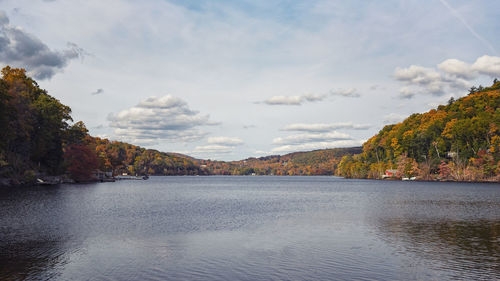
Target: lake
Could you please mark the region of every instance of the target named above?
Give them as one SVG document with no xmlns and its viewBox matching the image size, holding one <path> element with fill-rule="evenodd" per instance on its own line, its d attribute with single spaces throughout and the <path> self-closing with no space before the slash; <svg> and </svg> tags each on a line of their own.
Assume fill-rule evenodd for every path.
<svg viewBox="0 0 500 281">
<path fill-rule="evenodd" d="M 264 177 L 211 176 L 207 177 L 152 177 L 146 181 L 133 181 L 9 189 L 0 189 L 0 279 L 13 280 L 291 280 L 446 280 L 452 279 L 483 280 L 500 279 L 500 184 L 418 182 L 351 180 L 333 177 Z"/>
</svg>

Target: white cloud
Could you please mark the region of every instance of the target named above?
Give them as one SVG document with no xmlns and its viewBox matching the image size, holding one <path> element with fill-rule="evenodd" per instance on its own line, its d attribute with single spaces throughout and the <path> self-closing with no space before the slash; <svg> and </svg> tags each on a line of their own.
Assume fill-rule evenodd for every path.
<svg viewBox="0 0 500 281">
<path fill-rule="evenodd" d="M 239 145 L 243 144 L 244 143 L 242 139 L 235 137 L 209 137 L 207 141 L 209 144 L 226 145 L 232 146 Z"/>
<path fill-rule="evenodd" d="M 282 153 L 300 151 L 308 151 L 312 150 L 332 148 L 345 147 L 360 146 L 365 142 L 362 140 L 340 140 L 338 141 L 316 142 L 310 143 L 306 143 L 291 145 L 285 145 L 277 147 L 271 150 L 274 153 Z"/>
<path fill-rule="evenodd" d="M 280 137 L 273 139 L 272 143 L 276 145 L 290 145 L 301 144 L 311 142 L 329 142 L 341 140 L 349 140 L 353 138 L 347 134 L 333 131 L 334 132 L 322 133 L 309 133 L 292 135 L 282 138 Z"/>
<path fill-rule="evenodd" d="M 147 108 L 162 108 L 166 109 L 171 108 L 182 108 L 183 112 L 184 110 L 191 111 L 184 108 L 186 104 L 184 101 L 179 98 L 174 97 L 170 95 L 169 95 L 164 96 L 159 98 L 154 96 L 153 97 L 149 97 L 142 101 L 138 104 L 138 107 Z"/>
<path fill-rule="evenodd" d="M 201 154 L 228 154 L 233 152 L 234 150 L 234 146 L 220 145 L 206 145 L 204 146 L 196 146 L 192 153 Z"/>
<path fill-rule="evenodd" d="M 491 76 L 492 77 L 500 77 L 500 57 L 483 55 L 476 60 L 472 66 L 472 69 L 477 71 L 482 74 Z"/>
<path fill-rule="evenodd" d="M 418 92 L 431 94 L 436 96 L 440 96 L 446 93 L 447 90 L 457 90 L 455 89 L 463 90 L 467 89 L 470 85 L 468 81 L 455 75 L 443 75 L 434 69 L 415 65 L 412 65 L 407 68 L 396 68 L 393 78 L 404 83 L 408 86 L 401 89 L 401 97 L 406 98 L 412 98 Z M 455 62 L 451 63 L 449 60 L 442 63 L 440 67 L 448 70 L 458 72 L 456 65 L 459 64 Z M 420 92 L 410 87 L 416 87 L 422 90 Z M 460 75 L 464 76 L 465 74 Z"/>
<path fill-rule="evenodd" d="M 367 124 L 354 124 L 351 122 L 340 122 L 338 123 L 328 123 L 330 124 L 322 123 L 311 124 L 301 123 L 296 123 L 287 125 L 282 129 L 285 131 L 296 131 L 317 132 L 326 132 L 338 129 L 345 129 L 364 130 L 368 130 L 371 126 Z"/>
<path fill-rule="evenodd" d="M 326 95 L 307 94 L 306 94 L 302 96 L 303 99 L 310 102 L 321 101 L 325 99 Z"/>
<path fill-rule="evenodd" d="M 332 90 L 331 89 L 330 94 L 335 96 L 352 97 L 360 97 L 360 94 L 358 93 L 356 88 L 349 88 L 347 89 L 342 89 Z"/>
<path fill-rule="evenodd" d="M 326 97 L 326 95 L 306 94 L 299 96 L 274 96 L 262 102 L 269 105 L 301 105 L 305 102 L 315 102 L 324 100 Z"/>
<path fill-rule="evenodd" d="M 467 79 L 472 79 L 478 74 L 474 71 L 473 71 L 470 65 L 464 62 L 457 59 L 448 59 L 439 64 L 438 63 L 438 68 L 446 73 Z"/>
<path fill-rule="evenodd" d="M 207 140 L 208 145 L 196 146 L 194 150 L 190 153 L 201 155 L 211 155 L 230 154 L 234 152 L 237 146 L 244 144 L 244 142 L 241 138 L 233 137 L 217 136 L 219 137 L 209 137 Z"/>
<path fill-rule="evenodd" d="M 356 146 L 361 145 L 364 141 L 357 140 L 348 134 L 336 131 L 334 129 L 340 129 L 363 130 L 370 128 L 372 126 L 365 124 L 354 124 L 351 122 L 340 122 L 336 123 L 313 123 L 309 124 L 305 123 L 296 123 L 287 125 L 281 130 L 286 131 L 304 132 L 281 137 L 273 138 L 272 144 L 277 146 L 270 151 L 273 153 L 281 153 L 299 151 L 304 151 L 340 147 Z"/>
<path fill-rule="evenodd" d="M 274 96 L 264 101 L 265 104 L 272 105 L 301 105 L 303 101 L 303 97 L 299 96 Z"/>
<path fill-rule="evenodd" d="M 402 115 L 394 113 L 390 113 L 390 114 L 384 116 L 384 123 L 387 124 L 392 124 L 400 122 L 406 118 L 407 116 Z"/>
<path fill-rule="evenodd" d="M 440 73 L 431 68 L 428 68 L 415 65 L 411 65 L 410 67 L 406 68 L 396 68 L 394 75 L 396 80 L 404 82 L 411 85 L 417 85 L 425 87 L 429 90 L 434 93 L 439 93 L 443 90 L 442 77 Z"/>
<path fill-rule="evenodd" d="M 161 141 L 182 142 L 186 142 L 198 140 L 205 136 L 205 132 L 199 130 L 197 127 L 216 124 L 209 121 L 209 115 L 201 115 L 196 111 L 190 109 L 185 101 L 172 96 L 169 95 L 161 97 L 150 97 L 142 101 L 138 105 L 122 111 L 117 114 L 111 114 L 107 117 L 110 122 L 110 127 L 115 128 L 114 134 L 117 138 L 134 143 L 143 144 L 155 144 Z"/>
<path fill-rule="evenodd" d="M 474 78 L 480 75 L 485 75 L 493 77 L 497 77 L 500 76 L 500 57 L 484 55 L 476 59 L 476 61 L 471 65 L 465 62 L 455 59 L 449 59 L 445 61 L 438 65 L 439 69 L 449 74 L 453 75 L 469 80 Z"/>
<path fill-rule="evenodd" d="M 400 89 L 400 98 L 411 99 L 417 95 L 429 93 L 437 96 L 441 96 L 445 94 L 454 94 L 453 91 L 457 90 L 464 91 L 472 86 L 471 80 L 477 78 L 481 75 L 486 75 L 492 77 L 500 77 L 500 57 L 484 55 L 478 58 L 472 65 L 457 59 L 448 59 L 437 65 L 437 68 L 443 72 L 439 73 L 436 69 L 413 65 L 407 68 L 396 68 L 394 74 L 394 78 L 407 86 Z"/>
</svg>

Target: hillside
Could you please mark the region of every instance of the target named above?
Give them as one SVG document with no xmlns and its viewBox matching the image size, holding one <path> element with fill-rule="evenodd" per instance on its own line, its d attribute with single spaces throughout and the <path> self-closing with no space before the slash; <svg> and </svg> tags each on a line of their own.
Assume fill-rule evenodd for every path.
<svg viewBox="0 0 500 281">
<path fill-rule="evenodd" d="M 351 155 L 362 152 L 362 147 L 355 147 L 351 148 L 344 148 L 326 149 L 307 152 L 298 152 L 287 154 L 282 156 L 278 155 L 269 156 L 257 158 L 249 158 L 244 160 L 228 162 L 219 161 L 201 160 L 200 165 L 207 168 L 211 174 L 224 175 L 249 175 L 253 174 L 260 175 L 334 175 L 342 157 L 346 155 Z"/>
<path fill-rule="evenodd" d="M 202 175 L 207 174 L 196 163 L 192 157 L 176 153 L 166 153 L 151 149 L 147 149 L 123 142 L 116 141 L 112 141 L 95 137 L 87 136 L 87 143 L 97 155 L 98 159 L 98 169 L 105 171 L 110 171 L 115 175 L 125 173 L 133 175 L 142 175 L 146 174 L 151 175 Z"/>
<path fill-rule="evenodd" d="M 13 185 L 32 184 L 39 178 L 46 178 L 51 176 L 62 175 L 75 181 L 87 181 L 93 179 L 93 173 L 97 170 L 114 174 L 128 173 L 133 174 L 174 175 L 196 175 L 205 173 L 190 157 L 174 153 L 165 153 L 154 150 L 150 150 L 126 143 L 91 137 L 88 132 L 83 122 L 77 122 L 72 125 L 71 108 L 61 103 L 42 89 L 38 85 L 33 79 L 27 76 L 25 70 L 7 67 L 2 70 L 2 77 L 0 81 L 0 129 L 2 133 L 0 137 L 0 185 Z"/>
<path fill-rule="evenodd" d="M 415 177 L 425 180 L 489 181 L 498 181 L 500 172 L 500 138 L 499 134 L 500 120 L 500 83 L 496 79 L 491 87 L 485 88 L 481 87 L 477 88 L 473 87 L 468 95 L 457 100 L 452 99 L 446 104 L 422 114 L 414 114 L 398 124 L 387 125 L 376 135 L 363 144 L 363 153 L 351 157 L 345 156 L 339 166 L 338 174 L 345 177 L 362 178 L 380 178 L 386 169 L 397 169 L 398 177 Z"/>
</svg>

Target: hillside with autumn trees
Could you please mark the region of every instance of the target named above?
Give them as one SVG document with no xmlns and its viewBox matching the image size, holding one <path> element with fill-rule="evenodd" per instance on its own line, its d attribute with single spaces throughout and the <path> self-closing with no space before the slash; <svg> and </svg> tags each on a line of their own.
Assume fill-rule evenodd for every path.
<svg viewBox="0 0 500 281">
<path fill-rule="evenodd" d="M 86 139 L 88 145 L 97 156 L 98 164 L 98 168 L 103 171 L 111 172 L 115 175 L 126 173 L 132 175 L 163 175 L 167 176 L 172 175 L 205 175 L 209 173 L 204 169 L 202 169 L 194 159 L 185 155 L 174 153 L 166 153 L 151 149 L 147 149 L 127 143 L 94 137 L 87 135 Z"/>
<path fill-rule="evenodd" d="M 307 152 L 297 152 L 284 155 L 276 155 L 257 158 L 249 158 L 245 160 L 227 162 L 221 161 L 199 160 L 200 166 L 208 170 L 210 174 L 219 175 L 264 175 L 293 176 L 334 175 L 343 156 L 357 154 L 362 152 L 362 147 L 354 147 L 352 148 L 345 148 L 325 149 Z"/>
<path fill-rule="evenodd" d="M 37 179 L 55 176 L 62 176 L 70 181 L 85 181 L 92 180 L 96 171 L 107 172 L 114 175 L 123 173 L 136 174 L 179 175 L 206 174 L 190 157 L 177 154 L 170 154 L 143 148 L 126 143 L 91 137 L 82 121 L 72 124 L 71 109 L 41 89 L 33 79 L 27 76 L 25 70 L 6 67 L 2 70 L 0 82 L 0 156 L 0 185 L 18 185 L 35 183 Z"/>
<path fill-rule="evenodd" d="M 376 135 L 363 144 L 363 152 L 353 156 L 344 156 L 339 166 L 338 175 L 350 178 L 381 178 L 386 169 L 395 169 L 397 178 L 409 178 L 414 177 L 421 180 L 483 181 L 500 182 L 500 83 L 496 78 L 491 87 L 472 87 L 468 95 L 457 100 L 452 99 L 446 104 L 422 114 L 414 114 L 398 124 L 387 125 Z"/>
</svg>

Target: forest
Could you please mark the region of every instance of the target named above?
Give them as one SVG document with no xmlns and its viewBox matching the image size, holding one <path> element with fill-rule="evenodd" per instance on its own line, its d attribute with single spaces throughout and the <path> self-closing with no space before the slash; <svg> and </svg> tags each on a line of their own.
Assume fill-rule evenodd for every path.
<svg viewBox="0 0 500 281">
<path fill-rule="evenodd" d="M 205 167 L 211 174 L 220 175 L 272 175 L 301 176 L 324 175 L 335 175 L 338 166 L 343 156 L 357 154 L 362 152 L 362 147 L 354 147 L 350 148 L 343 148 L 325 149 L 307 152 L 296 152 L 284 155 L 275 155 L 257 158 L 249 158 L 244 160 L 227 162 L 221 161 L 199 160 L 201 167 Z"/>
<path fill-rule="evenodd" d="M 73 181 L 80 182 L 94 180 L 96 171 L 108 172 L 115 175 L 125 173 L 134 174 L 181 175 L 207 174 L 190 157 L 178 154 L 171 154 L 143 148 L 130 144 L 93 137 L 89 135 L 84 123 L 80 121 L 72 124 L 71 108 L 61 103 L 42 89 L 38 85 L 33 79 L 27 76 L 25 69 L 16 69 L 8 66 L 2 69 L 0 83 L 0 143 L 0 185 L 14 185 L 33 184 L 38 179 L 53 176 L 63 176 Z"/>
<path fill-rule="evenodd" d="M 468 95 L 457 100 L 451 98 L 447 105 L 442 105 L 423 114 L 413 114 L 400 123 L 386 126 L 377 134 L 363 144 L 363 152 L 353 156 L 345 156 L 339 164 L 337 175 L 352 178 L 381 178 L 387 168 L 396 170 L 396 178 L 413 178 L 422 180 L 463 181 L 500 181 L 500 137 L 499 133 L 500 119 L 500 82 L 496 79 L 491 87 L 472 87 Z"/>
</svg>

